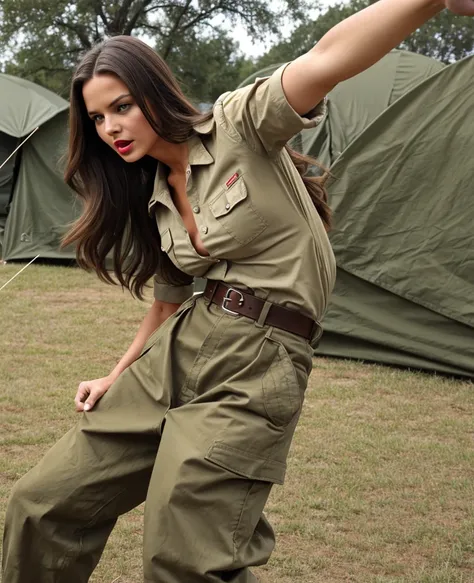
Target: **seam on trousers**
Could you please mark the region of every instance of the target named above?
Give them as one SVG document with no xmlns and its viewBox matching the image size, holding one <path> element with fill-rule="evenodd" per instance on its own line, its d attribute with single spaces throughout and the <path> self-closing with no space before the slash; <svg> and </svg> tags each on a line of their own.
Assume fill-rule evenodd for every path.
<svg viewBox="0 0 474 583">
<path fill-rule="evenodd" d="M 247 491 L 241 506 L 238 517 L 237 523 L 233 529 L 233 562 L 236 562 L 238 549 L 237 548 L 237 543 L 236 539 L 239 527 L 241 524 L 245 508 L 251 492 L 254 484 L 254 480 L 252 480 L 248 486 Z"/>
<path fill-rule="evenodd" d="M 183 397 L 187 397 L 190 400 L 196 396 L 196 388 L 199 376 L 202 369 L 209 359 L 215 352 L 215 347 L 210 356 L 204 355 L 205 350 L 220 323 L 224 317 L 223 313 L 214 324 L 202 343 L 189 372 L 180 391 L 179 400 L 184 401 Z M 219 338 L 219 342 L 223 334 L 223 332 Z M 197 374 L 194 373 L 197 369 Z"/>
<path fill-rule="evenodd" d="M 284 421 L 288 415 L 284 404 L 288 403 L 292 409 L 297 407 L 300 412 L 303 402 L 302 398 L 297 399 L 294 394 L 293 385 L 299 387 L 298 379 L 290 357 L 284 345 L 278 340 L 272 339 L 271 334 L 274 328 L 270 328 L 265 337 L 265 341 L 270 341 L 276 345 L 277 352 L 269 366 L 260 378 L 261 387 L 263 399 L 263 405 L 267 416 L 271 420 L 279 427 L 283 429 L 289 425 L 298 411 L 295 412 L 290 419 Z M 273 401 L 277 413 L 273 413 L 269 408 Z M 285 374 L 277 374 L 274 368 L 278 368 Z M 281 394 L 283 390 L 284 395 Z"/>
<path fill-rule="evenodd" d="M 217 351 L 221 342 L 223 337 L 226 330 L 226 326 L 222 326 L 221 332 L 216 338 L 215 342 L 214 347 L 211 353 L 204 357 L 202 363 L 196 376 L 195 383 L 195 387 L 198 387 L 201 374 L 204 367 L 213 357 Z M 221 323 L 224 321 L 225 317 L 224 315 L 220 317 L 218 324 L 215 328 L 216 332 Z M 196 393 L 196 389 L 194 392 Z"/>
</svg>

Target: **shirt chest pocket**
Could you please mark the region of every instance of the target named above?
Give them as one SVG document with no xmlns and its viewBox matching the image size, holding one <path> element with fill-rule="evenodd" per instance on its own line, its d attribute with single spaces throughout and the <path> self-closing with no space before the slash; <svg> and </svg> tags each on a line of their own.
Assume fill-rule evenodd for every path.
<svg viewBox="0 0 474 583">
<path fill-rule="evenodd" d="M 173 246 L 173 242 L 171 233 L 169 228 L 168 228 L 162 233 L 161 238 L 161 250 L 166 253 L 169 254 Z"/>
<path fill-rule="evenodd" d="M 210 211 L 214 217 L 230 236 L 242 245 L 248 244 L 264 231 L 268 224 L 258 211 L 253 207 L 245 182 L 241 176 L 234 184 L 228 188 L 223 188 L 218 195 L 213 198 L 209 204 Z"/>
<path fill-rule="evenodd" d="M 177 259 L 176 247 L 172 235 L 170 228 L 166 228 L 161 235 L 161 250 L 168 255 L 169 259 L 180 269 L 182 270 L 183 268 L 181 264 Z"/>
</svg>

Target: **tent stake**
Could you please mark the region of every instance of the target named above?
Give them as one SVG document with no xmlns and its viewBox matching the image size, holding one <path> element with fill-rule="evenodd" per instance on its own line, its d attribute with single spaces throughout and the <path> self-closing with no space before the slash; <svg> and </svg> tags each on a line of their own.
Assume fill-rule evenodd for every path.
<svg viewBox="0 0 474 583">
<path fill-rule="evenodd" d="M 0 171 L 3 167 L 13 156 L 29 138 L 39 129 L 39 126 L 38 126 L 28 135 L 22 143 L 17 146 L 17 147 L 10 155 L 0 166 Z"/>
<path fill-rule="evenodd" d="M 23 271 L 37 259 L 41 255 L 38 255 L 33 259 L 18 272 L 8 281 L 0 288 L 0 292 Z"/>
</svg>

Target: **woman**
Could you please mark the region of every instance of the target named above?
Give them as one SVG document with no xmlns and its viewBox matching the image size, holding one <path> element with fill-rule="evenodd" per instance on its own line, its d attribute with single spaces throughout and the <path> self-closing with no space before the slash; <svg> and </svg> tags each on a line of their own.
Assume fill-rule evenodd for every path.
<svg viewBox="0 0 474 583">
<path fill-rule="evenodd" d="M 253 85 L 220 97 L 211 114 L 203 117 L 186 100 L 165 64 L 143 43 L 129 37 L 115 37 L 92 49 L 78 66 L 71 89 L 71 130 L 67 181 L 85 201 L 85 211 L 64 242 L 77 244 L 79 262 L 109 281 L 105 259 L 112 250 L 117 281 L 138 295 L 155 272 L 155 300 L 128 351 L 108 377 L 80 384 L 75 400 L 77 410 L 84 413 L 78 424 L 15 486 L 6 517 L 4 567 L 4 583 L 76 583 L 88 581 L 118 516 L 146 500 L 144 539 L 144 579 L 155 583 L 255 582 L 249 567 L 267 562 L 274 544 L 273 533 L 262 512 L 273 483 L 283 483 L 288 452 L 312 364 L 311 344 L 319 339 L 321 319 L 334 283 L 335 266 L 326 233 L 330 216 L 319 180 L 301 177 L 302 160 L 284 146 L 299 130 L 316 125 L 324 112 L 323 98 L 337 83 L 369 67 L 425 21 L 444 8 L 444 2 L 431 0 L 383 0 L 336 26 L 310 52 Z M 190 285 L 195 275 L 209 279 L 204 295 L 194 299 Z M 445 2 L 456 13 L 474 14 L 472 0 Z"/>
</svg>

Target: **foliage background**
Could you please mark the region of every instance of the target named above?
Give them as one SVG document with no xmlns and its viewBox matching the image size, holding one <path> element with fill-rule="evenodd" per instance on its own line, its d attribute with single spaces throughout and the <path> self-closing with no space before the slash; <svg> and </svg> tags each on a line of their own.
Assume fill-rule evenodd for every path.
<svg viewBox="0 0 474 583">
<path fill-rule="evenodd" d="M 83 52 L 106 37 L 121 34 L 130 34 L 143 39 L 157 50 L 177 74 L 186 93 L 197 102 L 212 102 L 223 92 L 235 87 L 250 74 L 268 65 L 294 59 L 308 50 L 331 28 L 343 19 L 378 0 L 350 0 L 345 2 L 321 3 L 304 0 L 139 0 L 0 0 L 0 71 L 32 80 L 67 98 L 72 70 Z M 474 19 L 457 17 L 445 10 L 405 41 L 401 47 L 451 63 L 473 52 Z M 237 31 L 248 34 L 255 43 L 273 40 L 265 53 L 257 56 L 253 49 L 241 50 Z"/>
</svg>

